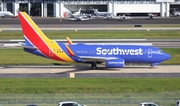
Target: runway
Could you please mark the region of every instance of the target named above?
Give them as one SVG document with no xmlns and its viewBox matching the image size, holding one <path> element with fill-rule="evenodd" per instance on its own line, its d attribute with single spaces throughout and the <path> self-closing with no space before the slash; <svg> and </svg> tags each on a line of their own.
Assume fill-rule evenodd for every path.
<svg viewBox="0 0 180 106">
<path fill-rule="evenodd" d="M 134 31 L 132 30 L 139 31 L 137 30 L 141 31 L 145 31 L 158 30 L 180 30 L 180 27 L 175 27 L 177 28 L 172 27 L 168 28 L 164 27 L 158 28 L 152 28 L 154 27 L 150 28 L 144 28 L 140 27 L 136 28 L 137 27 L 131 28 L 112 28 L 114 27 L 110 28 L 112 27 L 108 28 L 87 28 L 88 25 L 83 25 L 83 28 L 79 28 L 78 26 L 79 25 L 75 26 L 72 28 L 65 28 L 57 27 L 53 28 L 51 28 L 55 26 L 53 26 L 50 28 L 45 27 L 47 28 L 40 28 L 41 30 L 50 31 L 66 30 L 78 31 L 81 30 L 97 30 L 101 31 L 108 30 L 112 30 L 127 31 Z M 23 29 L 19 28 L 0 28 L 0 31 L 20 31 Z M 95 25 L 89 25 L 93 27 Z"/>
<path fill-rule="evenodd" d="M 149 25 L 156 24 L 154 25 L 171 24 L 180 24 L 180 17 L 169 17 L 163 18 L 159 17 L 152 19 L 147 18 L 149 17 L 137 18 L 133 18 L 128 20 L 124 20 L 120 21 L 116 19 L 106 20 L 108 19 L 96 19 L 85 21 L 74 21 L 63 19 L 62 20 L 59 18 L 38 18 L 32 17 L 32 18 L 37 25 L 41 28 L 113 28 L 111 27 L 117 28 L 117 26 L 126 26 L 127 24 L 128 28 L 130 26 L 134 27 L 134 25 Z M 20 28 L 19 18 L 0 18 L 0 27 L 3 28 Z"/>
<path fill-rule="evenodd" d="M 108 69 L 104 67 L 99 67 L 99 69 L 97 70 L 92 70 L 91 71 L 90 66 L 84 66 L 78 65 L 76 66 L 1 66 L 0 69 L 0 78 L 63 78 L 61 77 L 70 78 L 107 78 L 111 77 L 116 78 L 139 77 L 169 77 L 176 78 L 180 77 L 180 65 L 165 65 L 155 66 L 155 68 L 154 69 L 150 69 L 149 66 L 126 66 L 123 68 L 112 69 Z"/>
<path fill-rule="evenodd" d="M 180 17 L 167 17 L 161 18 L 163 17 L 156 17 L 153 19 L 149 19 L 149 17 L 142 17 L 140 18 L 132 17 L 132 19 L 122 20 L 115 19 L 111 19 L 107 20 L 106 18 L 96 18 L 91 20 L 83 21 L 74 21 L 65 19 L 49 17 L 48 18 L 38 17 L 32 17 L 33 21 L 37 24 L 98 24 L 96 23 L 101 24 L 180 24 Z M 0 23 L 3 24 L 19 24 L 19 19 L 17 18 L 0 18 Z"/>
<path fill-rule="evenodd" d="M 70 39 L 75 43 L 83 43 L 85 42 L 87 44 L 104 44 L 102 45 L 111 44 L 112 46 L 112 42 L 114 44 L 122 45 L 126 45 L 124 44 L 131 45 L 129 44 L 135 45 L 135 44 L 139 45 L 154 46 L 163 48 L 163 47 L 167 48 L 171 47 L 176 48 L 180 48 L 180 39 Z M 24 40 L 22 39 L 11 39 L 9 40 L 0 40 L 0 45 L 1 49 L 3 47 L 20 47 L 20 44 L 17 42 L 24 42 Z M 67 40 L 65 39 L 53 39 L 55 40 L 63 43 L 67 43 Z"/>
</svg>

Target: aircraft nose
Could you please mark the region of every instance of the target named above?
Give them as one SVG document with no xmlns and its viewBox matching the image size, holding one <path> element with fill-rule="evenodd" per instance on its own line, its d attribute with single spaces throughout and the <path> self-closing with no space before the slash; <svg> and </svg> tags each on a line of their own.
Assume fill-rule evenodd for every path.
<svg viewBox="0 0 180 106">
<path fill-rule="evenodd" d="M 164 53 L 165 59 L 166 60 L 170 59 L 171 57 L 172 56 L 167 53 Z"/>
</svg>

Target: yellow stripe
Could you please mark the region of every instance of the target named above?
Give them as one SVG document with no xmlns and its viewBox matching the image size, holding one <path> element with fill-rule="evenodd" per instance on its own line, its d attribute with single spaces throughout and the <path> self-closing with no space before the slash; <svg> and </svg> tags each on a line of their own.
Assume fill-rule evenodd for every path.
<svg viewBox="0 0 180 106">
<path fill-rule="evenodd" d="M 66 61 L 67 62 L 76 62 L 74 61 L 68 56 L 67 55 L 65 52 L 61 53 L 58 53 L 53 50 L 53 54 L 54 53 L 59 57 Z M 61 50 L 62 51 L 63 51 L 61 47 L 53 40 L 51 40 L 51 44 L 47 45 L 51 47 L 49 48 L 52 48 L 56 50 L 56 48 Z"/>
<path fill-rule="evenodd" d="M 22 12 L 22 13 L 24 17 L 34 29 L 37 33 L 39 36 L 40 34 L 40 37 L 46 42 L 50 40 L 44 35 L 44 34 L 32 20 L 27 14 L 26 12 Z"/>
<path fill-rule="evenodd" d="M 75 56 L 71 49 L 70 49 L 68 45 L 66 45 L 67 48 L 72 55 Z"/>
<path fill-rule="evenodd" d="M 27 14 L 28 13 L 22 12 L 22 14 L 29 23 L 34 29 L 38 35 L 39 35 L 49 48 L 51 48 L 51 49 L 53 52 L 55 54 L 59 57 L 67 62 L 76 62 L 74 61 L 68 56 L 67 55 L 65 52 L 61 53 L 57 53 L 54 49 L 61 49 L 59 50 L 63 51 L 61 47 L 53 40 L 51 40 L 44 35 L 44 34 L 32 20 Z"/>
<path fill-rule="evenodd" d="M 73 43 L 70 39 L 69 37 L 66 37 L 68 41 L 68 43 L 73 44 Z"/>
</svg>

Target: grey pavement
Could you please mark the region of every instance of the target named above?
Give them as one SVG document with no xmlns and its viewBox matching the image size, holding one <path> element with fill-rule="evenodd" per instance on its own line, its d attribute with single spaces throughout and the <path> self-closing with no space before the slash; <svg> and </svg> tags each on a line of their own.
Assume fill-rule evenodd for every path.
<svg viewBox="0 0 180 106">
<path fill-rule="evenodd" d="M 35 78 L 33 77 L 39 78 L 43 77 L 44 78 L 51 78 L 56 77 L 60 78 L 63 77 L 74 78 L 85 77 L 89 78 L 94 77 L 100 77 L 104 78 L 111 77 L 180 77 L 180 65 L 165 65 L 155 66 L 155 68 L 154 69 L 150 69 L 149 66 L 145 65 L 137 66 L 127 66 L 123 68 L 118 68 L 114 69 L 112 68 L 108 69 L 104 67 L 99 67 L 98 70 L 92 70 L 91 71 L 90 66 L 84 66 L 78 65 L 76 66 L 1 66 L 0 69 L 0 78 L 8 77 L 23 78 L 21 77 L 30 78 Z"/>
</svg>

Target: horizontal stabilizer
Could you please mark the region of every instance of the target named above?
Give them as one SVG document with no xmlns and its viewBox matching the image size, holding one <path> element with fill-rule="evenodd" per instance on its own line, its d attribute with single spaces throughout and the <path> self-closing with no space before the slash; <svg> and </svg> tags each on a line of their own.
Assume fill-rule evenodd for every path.
<svg viewBox="0 0 180 106">
<path fill-rule="evenodd" d="M 22 47 L 27 49 L 36 50 L 37 48 L 30 46 L 22 46 Z"/>
<path fill-rule="evenodd" d="M 28 46 L 24 43 L 20 42 L 18 43 L 22 46 L 21 47 L 28 49 L 35 50 L 38 48 L 32 46 Z"/>
</svg>

